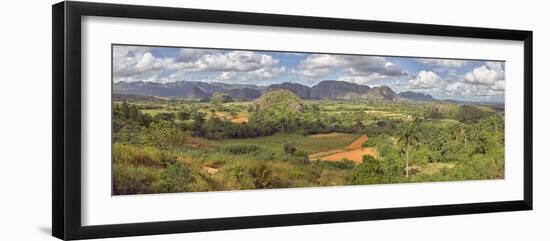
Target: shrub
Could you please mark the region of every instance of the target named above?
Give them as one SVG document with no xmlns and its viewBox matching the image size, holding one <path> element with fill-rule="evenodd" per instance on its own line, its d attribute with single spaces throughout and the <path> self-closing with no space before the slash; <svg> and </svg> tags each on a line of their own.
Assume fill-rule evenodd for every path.
<svg viewBox="0 0 550 241">
<path fill-rule="evenodd" d="M 294 143 L 285 142 L 283 148 L 284 146 L 284 152 L 287 154 L 294 155 L 297 149 L 296 148 L 294 144 Z"/>
<path fill-rule="evenodd" d="M 151 188 L 151 184 L 157 181 L 159 177 L 159 172 L 157 169 L 148 167 L 140 166 L 132 166 L 124 164 L 114 164 L 113 167 L 113 194 L 116 195 L 139 194 L 154 193 L 154 192 Z"/>
<path fill-rule="evenodd" d="M 178 112 L 177 116 L 179 120 L 184 121 L 189 120 L 191 117 L 191 113 L 185 110 L 181 110 L 183 111 Z"/>
<path fill-rule="evenodd" d="M 144 146 L 138 146 L 116 143 L 113 146 L 113 163 L 121 163 L 134 165 L 153 166 L 159 166 L 162 162 L 162 157 L 161 152 L 157 149 L 152 147 Z"/>
<path fill-rule="evenodd" d="M 355 167 L 352 171 L 347 180 L 352 184 L 370 184 L 383 183 L 384 174 L 384 170 L 379 161 L 368 155 L 363 155 L 363 162 Z"/>
<path fill-rule="evenodd" d="M 232 154 L 248 154 L 257 152 L 259 149 L 259 147 L 255 145 L 249 144 L 234 144 L 226 147 L 225 146 L 225 151 L 226 151 Z"/>
<path fill-rule="evenodd" d="M 173 122 L 175 119 L 175 114 L 171 112 L 161 112 L 154 116 L 155 119 L 164 121 L 168 121 Z"/>
<path fill-rule="evenodd" d="M 338 162 L 330 161 L 320 161 L 320 165 L 327 167 L 331 167 L 333 168 L 346 170 L 347 169 L 352 169 L 355 167 L 355 163 L 352 161 L 348 160 L 345 160 L 341 161 L 336 161 Z"/>
<path fill-rule="evenodd" d="M 250 189 L 254 187 L 254 181 L 250 175 L 248 168 L 242 164 L 234 164 L 234 165 L 223 167 L 223 175 L 226 181 L 227 179 L 226 185 L 230 186 L 233 189 Z"/>
<path fill-rule="evenodd" d="M 273 159 L 276 160 L 287 162 L 291 162 L 297 164 L 304 164 L 309 163 L 309 159 L 307 153 L 303 151 L 299 150 L 295 150 L 292 155 L 288 153 L 283 151 L 283 152 L 280 151 L 273 156 Z"/>
<path fill-rule="evenodd" d="M 190 169 L 183 165 L 178 163 L 168 165 L 160 174 L 160 179 L 156 182 L 152 184 L 152 189 L 154 189 L 156 193 L 181 192 L 188 191 L 188 185 L 194 182 L 194 178 Z"/>
<path fill-rule="evenodd" d="M 179 148 L 183 145 L 185 141 L 188 136 L 188 133 L 184 132 L 178 128 L 170 125 L 169 123 L 163 122 L 152 124 L 147 133 L 149 138 L 150 143 L 151 143 L 155 146 L 162 151 L 165 151 L 169 149 Z"/>
<path fill-rule="evenodd" d="M 295 152 L 293 156 L 293 160 L 292 161 L 299 164 L 304 164 L 309 162 L 309 158 L 307 153 L 303 151 L 299 150 Z"/>
<path fill-rule="evenodd" d="M 458 120 L 464 123 L 473 123 L 478 121 L 483 118 L 488 116 L 492 114 L 491 113 L 484 111 L 477 107 L 468 105 L 461 105 L 459 109 L 457 116 L 457 120 Z"/>
<path fill-rule="evenodd" d="M 249 173 L 251 177 L 253 180 L 253 184 L 255 189 L 261 189 L 268 188 L 272 187 L 272 172 L 271 168 L 264 163 L 261 163 L 253 165 L 249 168 Z"/>
<path fill-rule="evenodd" d="M 215 105 L 220 105 L 218 104 L 233 102 L 233 98 L 229 95 L 217 92 L 210 97 L 210 103 L 214 104 Z"/>
<path fill-rule="evenodd" d="M 227 184 L 234 188 L 239 189 L 259 189 L 287 187 L 291 185 L 288 181 L 274 175 L 273 174 L 273 168 L 269 165 L 265 163 L 261 162 L 247 164 L 241 163 L 233 165 L 224 169 L 224 177 L 229 181 Z"/>
</svg>

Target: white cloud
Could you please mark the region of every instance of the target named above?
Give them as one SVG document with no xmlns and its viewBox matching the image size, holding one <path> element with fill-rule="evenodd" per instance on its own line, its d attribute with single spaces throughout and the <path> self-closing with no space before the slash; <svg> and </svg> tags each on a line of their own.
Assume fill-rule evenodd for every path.
<svg viewBox="0 0 550 241">
<path fill-rule="evenodd" d="M 296 71 L 294 72 L 300 74 L 304 77 L 309 78 L 313 78 L 325 76 L 328 74 L 329 74 L 332 69 L 333 68 L 319 68 L 315 69 L 305 69 L 300 71 Z"/>
<path fill-rule="evenodd" d="M 492 86 L 491 87 L 492 90 L 497 91 L 504 91 L 505 89 L 505 81 L 503 80 L 499 80 L 501 81 L 494 82 L 496 83 Z"/>
<path fill-rule="evenodd" d="M 502 62 L 491 61 L 487 61 L 486 63 L 485 61 L 485 65 L 491 69 L 493 69 L 503 73 L 504 69 L 504 63 Z"/>
<path fill-rule="evenodd" d="M 251 77 L 259 78 L 260 79 L 271 78 L 275 77 L 285 72 L 286 72 L 286 67 L 282 66 L 281 67 L 261 68 L 254 71 L 247 73 L 251 75 Z"/>
<path fill-rule="evenodd" d="M 476 84 L 488 85 L 492 85 L 497 81 L 499 80 L 500 76 L 499 72 L 496 70 L 488 68 L 485 65 L 480 67 L 476 68 L 464 75 L 464 80 L 469 83 Z"/>
<path fill-rule="evenodd" d="M 461 82 L 453 82 L 455 83 L 451 83 L 446 86 L 446 90 L 450 93 L 456 93 L 463 89 L 465 84 Z"/>
<path fill-rule="evenodd" d="M 251 71 L 274 66 L 278 64 L 278 60 L 274 59 L 272 56 L 264 54 L 259 54 L 254 52 L 248 51 L 229 51 L 221 53 L 213 54 L 207 54 L 198 59 L 195 64 L 199 67 L 198 70 L 205 71 L 234 71 L 238 72 Z"/>
<path fill-rule="evenodd" d="M 128 80 L 132 80 L 138 76 L 141 76 L 141 79 L 145 80 L 151 78 L 151 74 L 158 71 L 163 68 L 165 64 L 163 59 L 156 58 L 152 53 L 143 49 L 125 48 L 117 46 L 113 50 L 113 69 L 114 73 L 115 81 L 122 79 Z"/>
<path fill-rule="evenodd" d="M 145 71 L 150 70 L 154 67 L 157 60 L 150 52 L 146 52 L 140 59 L 135 66 L 136 69 L 140 71 Z"/>
<path fill-rule="evenodd" d="M 498 96 L 502 96 L 503 92 L 500 90 L 493 89 L 491 86 L 479 85 L 475 85 L 463 82 L 455 82 L 446 86 L 445 90 L 449 94 L 456 95 L 464 97 L 485 97 Z"/>
<path fill-rule="evenodd" d="M 374 74 L 366 75 L 345 75 L 341 76 L 336 80 L 343 81 L 364 85 L 371 83 L 376 80 L 387 78 L 387 76 L 384 76 L 377 73 L 372 73 Z"/>
<path fill-rule="evenodd" d="M 218 50 L 205 49 L 185 48 L 181 48 L 183 49 L 180 49 L 177 55 L 176 61 L 179 62 L 193 62 L 197 60 L 201 57 L 207 54 L 212 54 L 222 52 Z"/>
<path fill-rule="evenodd" d="M 467 73 L 462 77 L 462 81 L 469 84 L 474 85 L 480 85 L 487 86 L 486 90 L 487 89 L 494 91 L 504 91 L 505 85 L 505 77 L 504 64 L 501 62 L 485 62 L 485 64 L 479 67 L 478 67 Z"/>
<path fill-rule="evenodd" d="M 400 69 L 398 66 L 382 57 L 366 56 L 338 55 L 316 54 L 311 54 L 306 59 L 302 60 L 297 69 L 292 71 L 297 74 L 303 79 L 311 79 L 323 77 L 327 75 L 334 70 L 340 69 L 343 71 L 342 76 L 339 77 L 339 80 L 363 84 L 373 80 L 395 77 L 396 76 L 405 76 L 406 72 Z"/>
<path fill-rule="evenodd" d="M 341 56 L 346 62 L 348 67 L 345 72 L 351 75 L 370 75 L 376 73 L 382 76 L 403 76 L 407 74 L 393 63 L 388 61 L 383 57 L 365 56 Z"/>
<path fill-rule="evenodd" d="M 330 71 L 339 66 L 344 65 L 344 61 L 336 56 L 335 55 L 319 54 L 311 54 L 306 59 L 302 60 L 297 70 L 292 71 L 300 75 L 306 79 L 316 78 L 320 77 L 325 76 L 330 73 Z"/>
<path fill-rule="evenodd" d="M 250 80 L 257 79 L 273 78 L 286 71 L 285 66 L 279 66 L 279 61 L 269 55 L 248 51 L 229 51 L 194 49 L 182 49 L 178 52 L 176 57 L 164 57 L 160 58 L 155 56 L 150 48 L 144 49 L 126 46 L 115 46 L 113 53 L 114 61 L 114 74 L 115 82 L 120 81 L 151 81 L 162 82 L 183 80 L 187 76 L 193 73 L 202 72 L 212 74 L 212 80 L 223 81 Z"/>
<path fill-rule="evenodd" d="M 466 62 L 466 61 L 459 60 L 443 59 L 433 59 L 421 58 L 417 58 L 419 59 L 415 59 L 419 62 L 426 65 L 433 66 L 447 67 L 458 68 L 463 66 Z"/>
<path fill-rule="evenodd" d="M 428 89 L 435 88 L 439 86 L 444 82 L 440 76 L 435 73 L 431 71 L 427 71 L 423 70 L 418 73 L 418 75 L 413 79 L 409 80 L 409 82 L 413 88 L 422 89 Z"/>
<path fill-rule="evenodd" d="M 320 69 L 331 68 L 342 65 L 345 63 L 342 58 L 339 57 L 335 55 L 321 54 L 311 54 L 305 59 L 300 63 L 301 67 L 305 69 Z"/>
<path fill-rule="evenodd" d="M 486 62 L 481 66 L 477 67 L 462 75 L 457 76 L 456 81 L 445 86 L 445 91 L 449 94 L 465 97 L 474 97 L 478 98 L 483 97 L 497 97 L 495 96 L 503 97 L 505 86 L 504 76 L 505 78 L 504 65 L 502 62 Z"/>
</svg>

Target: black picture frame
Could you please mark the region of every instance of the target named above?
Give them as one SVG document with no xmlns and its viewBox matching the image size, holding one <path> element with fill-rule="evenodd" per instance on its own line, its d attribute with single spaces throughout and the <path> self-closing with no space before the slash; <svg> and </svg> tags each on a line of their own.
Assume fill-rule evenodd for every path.
<svg viewBox="0 0 550 241">
<path fill-rule="evenodd" d="M 176 8 L 80 2 L 61 2 L 52 6 L 52 22 L 53 26 L 52 41 L 53 84 L 52 157 L 53 190 L 52 201 L 52 235 L 64 240 L 191 232 L 298 225 L 420 217 L 527 210 L 532 210 L 533 199 L 532 178 L 532 98 L 533 31 L 511 30 L 422 24 L 299 16 Z M 469 203 L 446 205 L 358 210 L 254 216 L 154 222 L 122 224 L 91 226 L 82 226 L 81 221 L 81 79 L 81 20 L 82 16 L 94 16 L 220 23 L 266 26 L 274 26 L 319 29 L 359 31 L 385 33 L 424 35 L 523 41 L 524 47 L 524 187 L 523 199 L 497 202 Z"/>
</svg>

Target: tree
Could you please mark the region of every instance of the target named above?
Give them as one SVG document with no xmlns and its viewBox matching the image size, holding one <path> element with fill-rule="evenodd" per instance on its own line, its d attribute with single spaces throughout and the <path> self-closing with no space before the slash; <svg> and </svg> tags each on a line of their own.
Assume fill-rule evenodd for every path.
<svg viewBox="0 0 550 241">
<path fill-rule="evenodd" d="M 224 135 L 225 127 L 230 125 L 231 124 L 227 121 L 223 120 L 216 116 L 213 116 L 206 121 L 202 129 L 202 133 L 206 138 L 214 140 L 220 140 L 224 138 Z"/>
<path fill-rule="evenodd" d="M 159 122 L 151 125 L 148 136 L 151 143 L 161 151 L 161 158 L 163 163 L 168 163 L 172 162 L 172 161 L 169 155 L 166 155 L 166 152 L 172 149 L 180 147 L 183 145 L 188 135 L 187 133 L 182 131 L 178 128 L 170 125 L 165 122 Z"/>
<path fill-rule="evenodd" d="M 477 122 L 481 119 L 490 115 L 492 113 L 490 113 L 479 108 L 475 106 L 465 105 L 461 105 L 457 114 L 457 120 L 458 120 L 464 123 L 468 123 L 468 124 Z"/>
<path fill-rule="evenodd" d="M 385 180 L 384 169 L 380 162 L 373 157 L 369 155 L 362 155 L 362 163 L 354 167 L 351 172 L 347 178 L 349 183 L 361 185 L 362 184 L 373 184 L 384 183 Z"/>
<path fill-rule="evenodd" d="M 161 112 L 156 115 L 155 114 L 155 119 L 160 120 L 173 122 L 175 120 L 175 116 L 174 113 L 170 112 Z"/>
<path fill-rule="evenodd" d="M 191 118 L 191 114 L 187 110 L 183 110 L 179 112 L 178 113 L 178 119 L 182 121 L 185 121 Z"/>
<path fill-rule="evenodd" d="M 214 105 L 219 105 L 223 103 L 233 102 L 233 98 L 230 96 L 222 93 L 216 92 L 210 98 L 210 103 L 212 103 Z"/>
<path fill-rule="evenodd" d="M 157 193 L 178 192 L 182 192 L 189 191 L 189 185 L 193 183 L 195 180 L 190 169 L 185 166 L 179 163 L 168 164 L 161 173 L 158 181 L 152 184 L 152 189 Z"/>
<path fill-rule="evenodd" d="M 260 163 L 258 164 L 252 165 L 249 169 L 249 174 L 252 178 L 254 187 L 256 189 L 262 189 L 269 188 L 272 184 L 273 175 L 272 177 L 272 171 L 269 166 L 268 166 L 264 163 Z"/>
<path fill-rule="evenodd" d="M 294 144 L 294 143 L 289 142 L 285 142 L 283 148 L 284 146 L 284 152 L 291 155 L 294 155 L 297 149 L 296 148 Z"/>
<path fill-rule="evenodd" d="M 205 114 L 201 112 L 196 112 L 193 114 L 194 126 L 195 131 L 201 131 L 205 123 Z"/>
<path fill-rule="evenodd" d="M 120 107 L 120 110 L 122 114 L 125 119 L 129 119 L 129 115 L 130 109 L 128 104 L 124 101 L 123 101 Z"/>
<path fill-rule="evenodd" d="M 467 146 L 467 138 L 468 138 L 467 134 L 467 130 L 465 128 L 461 127 L 458 132 L 458 136 L 462 139 L 463 139 L 464 144 L 464 148 L 468 147 Z"/>
<path fill-rule="evenodd" d="M 410 123 L 405 123 L 400 126 L 399 133 L 398 131 L 399 137 L 398 142 L 403 145 L 403 147 L 406 157 L 406 168 L 405 166 L 406 173 L 406 177 L 409 177 L 409 153 L 412 146 L 416 144 L 419 140 L 417 133 L 417 123 L 413 122 L 408 122 Z"/>
</svg>

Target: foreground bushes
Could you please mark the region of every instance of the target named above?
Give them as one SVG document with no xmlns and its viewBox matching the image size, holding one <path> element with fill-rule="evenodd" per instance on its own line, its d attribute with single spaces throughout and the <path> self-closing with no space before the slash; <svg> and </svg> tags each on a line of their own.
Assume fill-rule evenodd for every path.
<svg viewBox="0 0 550 241">
<path fill-rule="evenodd" d="M 136 166 L 118 163 L 113 165 L 113 195 L 139 194 L 162 193 L 195 191 L 195 176 L 192 170 L 187 166 L 178 163 L 169 165 L 164 168 L 141 166 Z"/>
<path fill-rule="evenodd" d="M 384 173 L 385 175 L 384 169 L 379 160 L 367 155 L 363 155 L 363 162 L 352 169 L 352 171 L 348 178 L 348 182 L 351 184 L 373 184 L 382 183 L 384 179 Z"/>
<path fill-rule="evenodd" d="M 145 146 L 144 147 L 124 144 L 115 143 L 113 146 L 113 162 L 116 164 L 142 165 L 145 166 L 159 166 L 161 163 L 162 156 L 160 151 L 156 148 Z"/>
<path fill-rule="evenodd" d="M 226 181 L 225 186 L 229 189 L 257 189 L 280 188 L 290 187 L 291 182 L 279 176 L 274 175 L 274 171 L 271 166 L 262 162 L 257 163 L 238 163 L 224 167 L 223 174 L 224 180 Z"/>
<path fill-rule="evenodd" d="M 259 149 L 259 147 L 255 145 L 245 144 L 234 144 L 226 147 L 225 146 L 225 151 L 226 151 L 232 154 L 249 154 L 257 152 Z"/>
<path fill-rule="evenodd" d="M 269 143 L 245 141 L 210 141 L 203 139 L 195 147 L 184 142 L 192 134 L 215 140 L 229 138 L 224 133 L 239 133 L 235 138 L 247 136 L 247 130 L 269 130 L 261 135 L 268 134 L 271 127 L 252 122 L 237 125 L 218 118 L 205 119 L 199 116 L 185 122 L 164 120 L 156 118 L 147 124 L 139 125 L 130 118 L 127 124 L 118 129 L 113 147 L 113 194 L 134 194 L 249 189 L 365 184 L 460 180 L 472 180 L 504 178 L 504 118 L 499 114 L 486 115 L 485 109 L 473 110 L 467 107 L 461 109 L 464 118 L 460 122 L 453 120 L 418 119 L 413 122 L 382 120 L 366 123 L 358 122 L 341 125 L 336 119 L 319 124 L 320 129 L 311 129 L 301 121 L 296 128 L 290 126 L 295 120 L 286 121 L 283 130 L 291 132 L 309 130 L 319 132 L 358 125 L 354 128 L 372 136 L 362 147 L 375 147 L 379 154 L 376 159 L 366 157 L 361 165 L 346 161 L 332 162 L 310 161 L 307 153 L 297 148 L 292 138 L 275 146 Z M 398 126 L 414 125 L 415 141 L 407 144 L 398 141 L 403 138 Z M 410 159 L 409 178 L 405 174 L 406 159 Z M 316 128 L 317 119 L 313 118 L 309 123 L 314 123 L 309 127 Z M 191 118 L 185 115 L 182 119 Z"/>
<path fill-rule="evenodd" d="M 154 168 L 142 166 L 132 166 L 124 164 L 113 164 L 113 195 L 138 194 L 154 193 L 154 190 L 151 189 L 152 184 L 159 180 L 160 174 L 160 170 Z"/>
<path fill-rule="evenodd" d="M 171 164 L 164 168 L 160 174 L 159 179 L 154 183 L 152 183 L 151 188 L 153 192 L 159 193 L 182 192 L 189 191 L 192 189 L 188 186 L 194 182 L 194 178 L 190 169 L 183 165 L 177 163 L 175 164 Z"/>
</svg>

